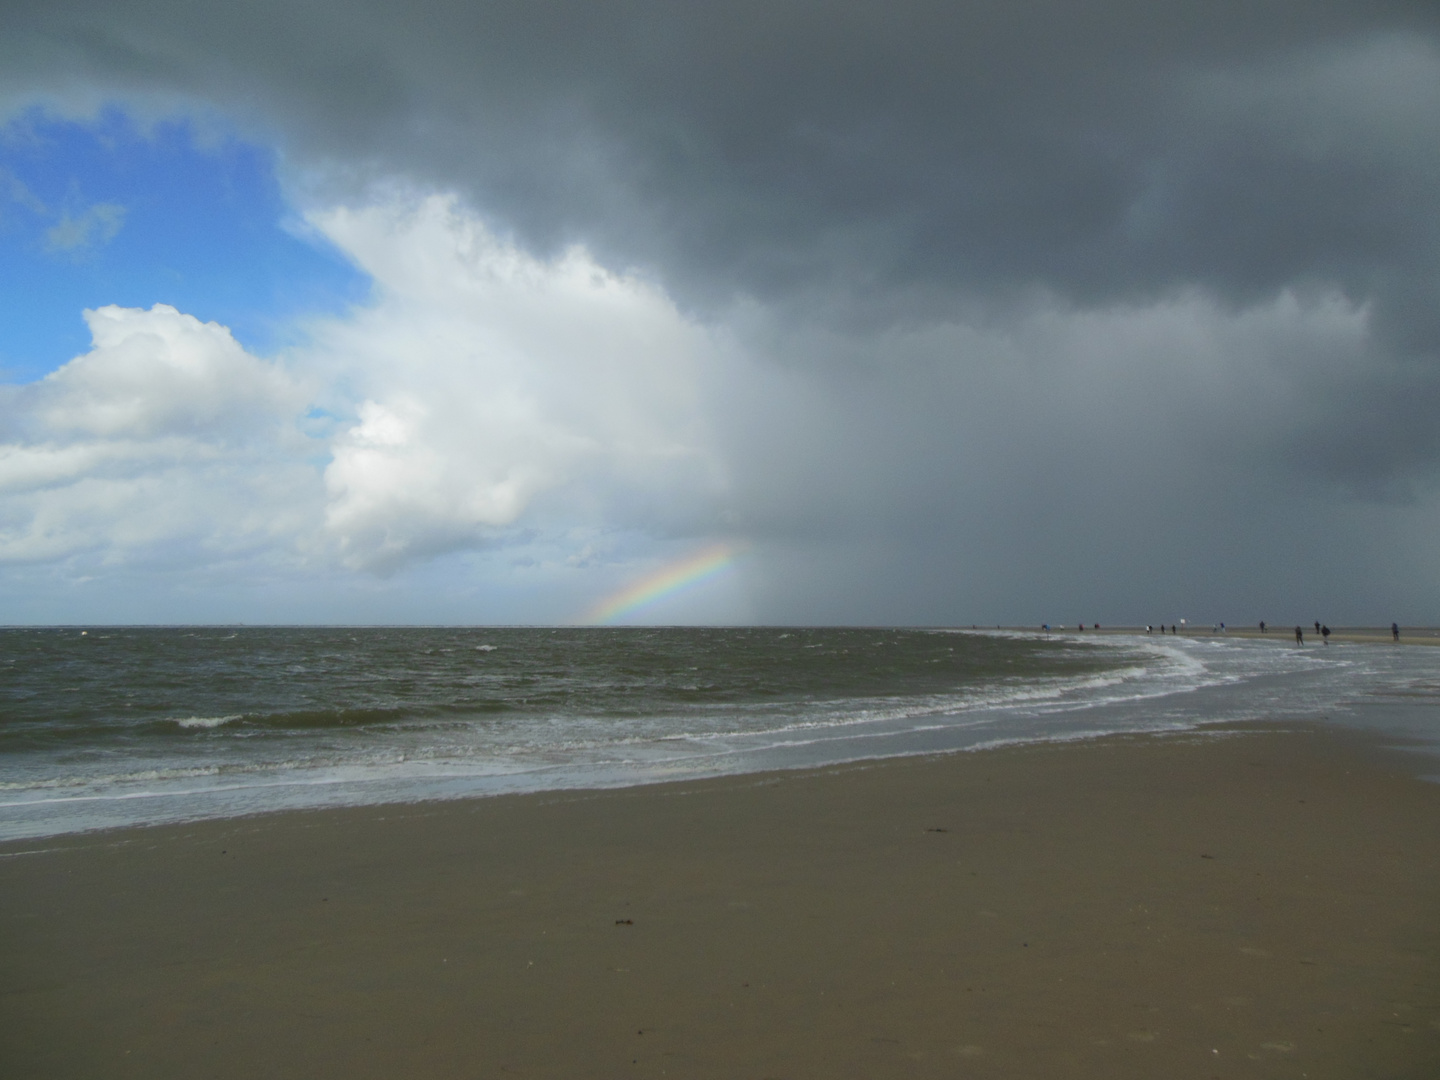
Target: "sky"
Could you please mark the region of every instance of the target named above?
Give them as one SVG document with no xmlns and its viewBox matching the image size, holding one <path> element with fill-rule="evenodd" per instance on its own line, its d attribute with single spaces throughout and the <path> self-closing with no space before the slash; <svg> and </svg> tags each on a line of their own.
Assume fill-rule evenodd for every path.
<svg viewBox="0 0 1440 1080">
<path fill-rule="evenodd" d="M 1069 4 L 1050 0 L 656 3 L 262 0 L 198 6 L 173 0 L 14 0 L 0 8 L 0 623 L 142 622 L 1012 624 L 1440 622 L 1440 10 L 1432 3 L 1195 0 Z"/>
</svg>

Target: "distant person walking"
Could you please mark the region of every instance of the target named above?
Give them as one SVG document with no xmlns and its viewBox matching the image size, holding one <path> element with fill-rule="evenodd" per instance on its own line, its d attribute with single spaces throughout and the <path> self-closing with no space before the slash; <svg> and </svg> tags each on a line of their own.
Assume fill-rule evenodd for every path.
<svg viewBox="0 0 1440 1080">
<path fill-rule="evenodd" d="M 1400 631 L 1397 623 L 1392 623 L 1391 629 L 1392 635 L 1392 640 L 1397 643 L 1400 641 Z"/>
<path fill-rule="evenodd" d="M 1318 620 L 1313 623 L 1315 631 L 1317 634 L 1321 632 L 1321 624 Z"/>
<path fill-rule="evenodd" d="M 1303 631 L 1301 626 L 1297 625 L 1294 632 L 1297 645 L 1303 645 Z"/>
<path fill-rule="evenodd" d="M 1267 632 L 1266 622 L 1262 620 L 1259 624 L 1259 628 L 1261 633 L 1263 634 Z"/>
<path fill-rule="evenodd" d="M 1322 640 L 1325 645 L 1328 646 L 1328 640 L 1331 633 L 1330 629 L 1327 624 L 1321 627 Z"/>
</svg>

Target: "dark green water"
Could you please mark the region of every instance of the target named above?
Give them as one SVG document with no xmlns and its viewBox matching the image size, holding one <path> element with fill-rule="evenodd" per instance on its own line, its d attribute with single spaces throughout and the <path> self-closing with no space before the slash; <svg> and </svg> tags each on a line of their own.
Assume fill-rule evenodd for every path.
<svg viewBox="0 0 1440 1080">
<path fill-rule="evenodd" d="M 8 818 L 29 832 L 324 802 L 430 797 L 439 783 L 449 795 L 478 783 L 494 790 L 592 782 L 636 782 L 668 775 L 763 767 L 766 752 L 944 725 L 974 724 L 987 711 L 1028 703 L 1062 703 L 1156 676 L 1156 653 L 1121 642 L 897 629 L 379 628 L 60 628 L 0 630 L 0 836 Z"/>
<path fill-rule="evenodd" d="M 134 628 L 0 631 L 0 662 L 6 675 L 0 694 L 0 754 L 68 745 L 101 746 L 343 729 L 377 734 L 464 721 L 494 728 L 519 718 L 613 722 L 617 730 L 637 721 L 729 728 L 761 715 L 848 712 L 867 705 L 931 707 L 987 687 L 1103 672 L 1124 665 L 1126 657 L 1064 639 L 1029 640 L 929 631 L 845 629 L 486 629 Z"/>
</svg>

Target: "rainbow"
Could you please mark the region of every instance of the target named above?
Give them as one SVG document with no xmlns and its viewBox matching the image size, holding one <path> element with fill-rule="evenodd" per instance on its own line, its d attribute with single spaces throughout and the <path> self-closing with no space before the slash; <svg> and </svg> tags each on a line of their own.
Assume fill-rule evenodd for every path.
<svg viewBox="0 0 1440 1080">
<path fill-rule="evenodd" d="M 737 554 L 734 548 L 724 543 L 717 543 L 689 556 L 664 566 L 643 579 L 609 596 L 592 609 L 585 621 L 594 624 L 608 624 L 625 618 L 650 605 L 722 575 L 733 567 Z"/>
</svg>

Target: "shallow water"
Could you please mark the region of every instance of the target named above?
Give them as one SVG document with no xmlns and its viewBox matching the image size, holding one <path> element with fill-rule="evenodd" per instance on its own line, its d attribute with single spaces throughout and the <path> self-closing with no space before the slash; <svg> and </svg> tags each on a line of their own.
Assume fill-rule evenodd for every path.
<svg viewBox="0 0 1440 1080">
<path fill-rule="evenodd" d="M 1184 729 L 1211 721 L 1295 717 L 1367 725 L 1435 741 L 1435 704 L 1440 701 L 1440 649 L 1343 646 L 1301 649 L 1266 641 L 881 629 L 199 628 L 0 629 L 0 839 L 307 806 L 355 804 L 582 786 L 605 786 L 1119 732 Z"/>
</svg>

